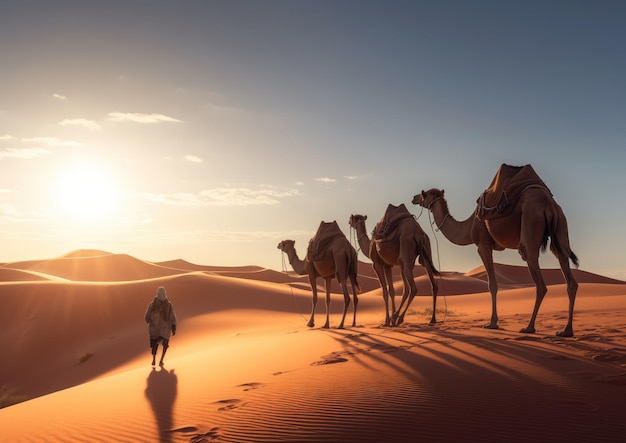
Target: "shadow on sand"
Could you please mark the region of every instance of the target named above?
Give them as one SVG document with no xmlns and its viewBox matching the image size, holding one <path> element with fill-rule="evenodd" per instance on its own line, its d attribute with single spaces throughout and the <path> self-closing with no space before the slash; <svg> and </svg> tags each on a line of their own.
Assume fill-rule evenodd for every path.
<svg viewBox="0 0 626 443">
<path fill-rule="evenodd" d="M 158 369 L 153 367 L 147 379 L 147 385 L 145 391 L 145 395 L 150 403 L 154 415 L 158 430 L 159 438 L 161 442 L 172 442 L 171 430 L 173 425 L 174 404 L 177 394 L 177 385 L 178 381 L 173 369 L 169 371 L 162 367 Z"/>
</svg>

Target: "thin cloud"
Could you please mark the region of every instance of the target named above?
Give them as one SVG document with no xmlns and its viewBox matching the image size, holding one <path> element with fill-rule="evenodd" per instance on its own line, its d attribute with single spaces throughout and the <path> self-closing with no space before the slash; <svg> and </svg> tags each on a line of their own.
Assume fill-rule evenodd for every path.
<svg viewBox="0 0 626 443">
<path fill-rule="evenodd" d="M 11 204 L 7 203 L 0 203 L 0 219 L 8 222 L 15 223 L 36 223 L 38 220 L 31 215 L 30 216 L 22 212 L 15 207 Z M 5 231 L 4 230 L 3 235 L 5 235 L 9 232 Z"/>
<path fill-rule="evenodd" d="M 39 157 L 51 153 L 47 150 L 42 148 L 5 148 L 0 150 L 0 160 L 6 158 L 27 159 L 31 159 Z"/>
<path fill-rule="evenodd" d="M 244 114 L 245 112 L 244 110 L 239 108 L 220 105 L 213 103 L 206 103 L 205 108 L 212 112 L 213 112 L 225 115 L 233 115 Z"/>
<path fill-rule="evenodd" d="M 10 135 L 6 134 L 1 136 L 0 137 L 0 141 L 11 140 L 15 140 L 16 138 Z"/>
<path fill-rule="evenodd" d="M 35 137 L 31 138 L 24 138 L 20 141 L 27 143 L 31 143 L 44 144 L 50 146 L 58 146 L 69 147 L 80 146 L 81 144 L 77 142 L 69 140 L 62 140 L 55 137 Z"/>
<path fill-rule="evenodd" d="M 337 182 L 337 180 L 332 178 L 326 177 L 319 177 L 321 178 L 316 178 L 315 180 L 320 182 L 327 183 L 333 183 Z"/>
<path fill-rule="evenodd" d="M 188 155 L 184 156 L 184 158 L 185 160 L 193 163 L 202 163 L 203 161 L 203 159 L 197 156 L 193 155 Z"/>
<path fill-rule="evenodd" d="M 359 179 L 359 176 L 353 175 L 349 176 L 344 176 L 345 179 L 350 180 L 350 181 Z"/>
<path fill-rule="evenodd" d="M 281 199 L 292 197 L 298 195 L 298 191 L 294 189 L 282 191 L 271 188 L 252 189 L 243 187 L 220 187 L 208 190 L 204 190 L 197 194 L 187 193 L 157 194 L 143 194 L 147 199 L 154 202 L 168 205 L 183 206 L 239 206 L 262 205 L 272 205 L 280 203 Z"/>
<path fill-rule="evenodd" d="M 81 118 L 75 118 L 73 119 L 65 119 L 58 124 L 64 126 L 81 126 L 88 129 L 93 130 L 101 130 L 101 125 L 94 121 Z"/>
<path fill-rule="evenodd" d="M 52 93 L 52 97 L 60 100 L 67 101 L 68 99 L 65 95 L 59 94 L 58 93 L 54 93 L 53 95 Z"/>
<path fill-rule="evenodd" d="M 137 123 L 150 123 L 173 122 L 182 122 L 181 120 L 161 114 L 155 113 L 148 114 L 142 113 L 130 113 L 116 112 L 112 112 L 108 114 L 108 120 L 116 122 L 129 121 Z"/>
</svg>

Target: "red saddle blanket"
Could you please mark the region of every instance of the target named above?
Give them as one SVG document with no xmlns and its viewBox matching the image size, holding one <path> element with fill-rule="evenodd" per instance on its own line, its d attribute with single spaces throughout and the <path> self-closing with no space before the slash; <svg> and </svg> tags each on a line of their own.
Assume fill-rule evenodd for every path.
<svg viewBox="0 0 626 443">
<path fill-rule="evenodd" d="M 547 186 L 537 174 L 531 165 L 519 166 L 514 166 L 502 164 L 488 188 L 481 194 L 477 201 L 476 215 L 480 220 L 491 219 L 506 216 L 511 212 L 519 198 L 527 189 L 538 187 L 543 188 L 550 192 Z"/>
</svg>

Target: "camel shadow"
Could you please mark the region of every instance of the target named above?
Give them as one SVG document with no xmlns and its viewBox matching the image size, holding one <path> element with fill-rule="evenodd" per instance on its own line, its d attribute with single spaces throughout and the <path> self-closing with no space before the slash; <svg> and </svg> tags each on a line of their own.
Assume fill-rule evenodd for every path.
<svg viewBox="0 0 626 443">
<path fill-rule="evenodd" d="M 159 442 L 172 442 L 171 431 L 173 424 L 173 418 L 174 406 L 177 394 L 177 385 L 178 381 L 173 369 L 169 371 L 162 367 L 158 369 L 153 368 L 147 379 L 147 385 L 145 391 L 145 395 L 151 406 L 156 422 L 159 435 Z"/>
</svg>

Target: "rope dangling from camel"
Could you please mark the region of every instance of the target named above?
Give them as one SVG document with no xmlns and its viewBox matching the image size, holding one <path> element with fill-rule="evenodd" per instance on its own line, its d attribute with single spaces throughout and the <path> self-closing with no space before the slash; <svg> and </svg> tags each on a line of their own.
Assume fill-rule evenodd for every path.
<svg viewBox="0 0 626 443">
<path fill-rule="evenodd" d="M 293 287 L 289 278 L 289 272 L 287 268 L 286 262 L 285 258 L 286 254 L 283 250 L 283 252 L 281 252 L 282 264 L 282 270 L 288 278 L 287 284 L 289 286 L 296 311 L 304 320 L 308 320 L 307 319 L 302 313 L 299 308 L 299 306 L 297 302 L 297 297 L 296 297 L 294 292 Z"/>
<path fill-rule="evenodd" d="M 437 255 L 437 266 L 440 271 L 439 278 L 439 288 L 442 288 L 443 279 L 441 271 L 442 270 L 440 262 L 439 243 L 438 238 L 436 232 L 438 232 L 445 222 L 445 218 L 443 223 L 435 229 L 436 228 L 432 227 L 436 225 L 436 223 L 433 216 L 431 220 L 431 213 L 432 212 L 428 211 L 429 224 L 433 233 L 435 239 L 435 243 Z M 447 299 L 445 293 L 443 295 L 445 308 L 444 311 L 444 319 L 442 320 L 442 324 L 446 320 L 448 311 L 447 303 Z M 422 210 L 419 214 L 421 215 Z"/>
</svg>

